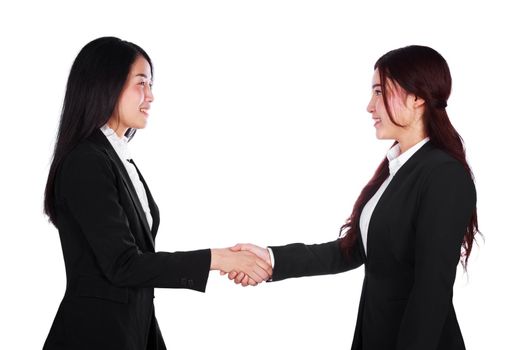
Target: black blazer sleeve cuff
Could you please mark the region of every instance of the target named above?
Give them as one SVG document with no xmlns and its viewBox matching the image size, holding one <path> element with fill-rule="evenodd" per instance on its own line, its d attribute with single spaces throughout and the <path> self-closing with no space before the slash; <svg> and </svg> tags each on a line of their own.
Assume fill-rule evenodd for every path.
<svg viewBox="0 0 525 350">
<path fill-rule="evenodd" d="M 194 251 L 169 253 L 161 252 L 156 253 L 157 256 L 165 256 L 166 260 L 166 265 L 161 274 L 165 276 L 159 276 L 156 285 L 162 288 L 179 288 L 190 289 L 201 292 L 205 292 L 210 270 L 211 254 L 210 249 L 203 249 Z"/>
</svg>

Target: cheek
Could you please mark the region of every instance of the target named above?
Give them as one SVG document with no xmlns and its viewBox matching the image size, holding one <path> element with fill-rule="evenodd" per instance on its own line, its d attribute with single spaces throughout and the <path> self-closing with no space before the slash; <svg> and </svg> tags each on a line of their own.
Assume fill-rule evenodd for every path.
<svg viewBox="0 0 525 350">
<path fill-rule="evenodd" d="M 128 119 L 129 117 L 133 115 L 135 109 L 136 110 L 137 109 L 136 104 L 129 98 L 122 98 L 119 102 L 118 109 L 120 117 L 120 118 L 124 119 Z"/>
<path fill-rule="evenodd" d="M 136 103 L 138 102 L 140 103 L 144 96 L 143 89 L 141 86 L 135 86 L 134 88 L 129 91 L 129 95 L 130 101 L 132 101 Z"/>
<path fill-rule="evenodd" d="M 378 113 L 380 115 L 384 115 L 385 113 L 385 107 L 382 98 L 383 97 L 377 96 L 373 98 L 372 104 L 377 114 Z"/>
<path fill-rule="evenodd" d="M 400 103 L 399 99 L 393 98 L 392 97 L 389 101 L 390 110 L 392 118 L 398 123 L 403 124 L 404 118 L 404 112 L 403 114 L 404 109 L 405 109 L 403 104 L 401 103 Z"/>
<path fill-rule="evenodd" d="M 384 103 L 380 98 L 377 103 L 377 109 L 383 116 L 387 116 L 387 114 L 386 107 Z"/>
<path fill-rule="evenodd" d="M 123 95 L 128 104 L 136 103 L 137 101 L 141 99 L 141 96 L 143 96 L 142 89 L 140 86 L 134 86 L 131 88 L 127 89 Z"/>
<path fill-rule="evenodd" d="M 136 109 L 142 102 L 142 98 L 143 94 L 137 89 L 131 89 L 126 91 L 126 92 L 122 97 L 122 105 L 127 109 Z"/>
</svg>

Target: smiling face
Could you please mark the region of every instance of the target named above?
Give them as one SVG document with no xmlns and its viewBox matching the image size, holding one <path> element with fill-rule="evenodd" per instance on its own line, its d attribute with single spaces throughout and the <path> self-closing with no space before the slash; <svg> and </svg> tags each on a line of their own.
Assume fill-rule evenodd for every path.
<svg viewBox="0 0 525 350">
<path fill-rule="evenodd" d="M 424 130 L 423 124 L 424 102 L 422 99 L 408 93 L 398 85 L 388 78 L 386 80 L 386 92 L 382 87 L 378 70 L 374 71 L 372 86 L 372 97 L 367 107 L 367 111 L 372 114 L 372 118 L 376 129 L 376 137 L 379 139 L 392 139 L 398 141 L 401 145 L 402 150 L 409 147 L 426 136 Z M 383 96 L 386 93 L 390 114 L 395 123 L 391 120 Z"/>
<path fill-rule="evenodd" d="M 149 109 L 154 99 L 151 89 L 152 83 L 151 68 L 147 60 L 143 57 L 139 56 L 132 65 L 125 84 L 120 95 L 117 105 L 114 112 L 108 122 L 108 126 L 114 130 L 121 138 L 129 128 L 141 129 L 146 127 Z"/>
</svg>

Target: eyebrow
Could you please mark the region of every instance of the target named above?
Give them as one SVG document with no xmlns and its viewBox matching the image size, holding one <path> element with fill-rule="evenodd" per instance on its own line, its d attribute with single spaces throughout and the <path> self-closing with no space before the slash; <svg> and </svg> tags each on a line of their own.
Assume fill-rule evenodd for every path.
<svg viewBox="0 0 525 350">
<path fill-rule="evenodd" d="M 372 86 L 372 90 L 373 89 L 377 87 L 381 87 L 381 84 L 373 84 Z"/>
<path fill-rule="evenodd" d="M 136 74 L 135 77 L 143 77 L 147 79 L 148 79 L 148 76 L 144 74 L 140 73 L 138 74 Z"/>
</svg>

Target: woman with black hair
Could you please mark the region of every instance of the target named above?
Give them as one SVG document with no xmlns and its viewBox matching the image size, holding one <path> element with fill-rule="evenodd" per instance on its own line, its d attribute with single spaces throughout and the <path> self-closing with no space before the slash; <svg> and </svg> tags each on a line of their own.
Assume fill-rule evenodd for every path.
<svg viewBox="0 0 525 350">
<path fill-rule="evenodd" d="M 124 349 L 129 350 L 166 349 L 155 315 L 153 303 L 154 287 L 171 288 L 186 288 L 204 292 L 210 270 L 242 271 L 251 277 L 252 285 L 265 281 L 271 273 L 271 268 L 265 261 L 248 252 L 235 253 L 227 249 L 207 249 L 185 252 L 155 252 L 154 242 L 159 225 L 159 211 L 144 179 L 128 153 L 127 144 L 137 129 L 146 127 L 150 105 L 154 99 L 152 92 L 153 70 L 151 60 L 145 51 L 135 44 L 111 37 L 103 37 L 88 43 L 79 53 L 72 66 L 68 81 L 53 159 L 50 169 L 45 192 L 45 212 L 59 231 L 67 275 L 66 291 L 44 346 L 45 350 L 60 349 Z"/>
</svg>

